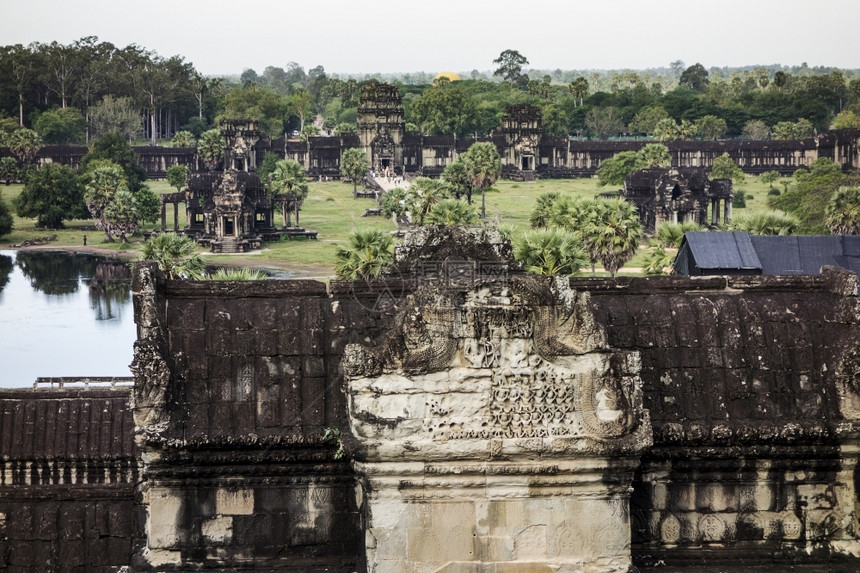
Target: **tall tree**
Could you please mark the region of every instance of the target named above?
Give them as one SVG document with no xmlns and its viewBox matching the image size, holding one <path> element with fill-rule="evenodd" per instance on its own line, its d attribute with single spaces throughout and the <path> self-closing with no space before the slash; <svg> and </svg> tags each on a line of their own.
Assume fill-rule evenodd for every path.
<svg viewBox="0 0 860 573">
<path fill-rule="evenodd" d="M 85 172 L 89 169 L 89 164 L 96 160 L 108 160 L 119 166 L 122 170 L 125 178 L 126 184 L 131 192 L 136 193 L 142 186 L 146 178 L 146 171 L 139 165 L 136 154 L 126 139 L 117 133 L 111 133 L 94 141 L 88 152 L 81 161 L 81 170 Z"/>
<path fill-rule="evenodd" d="M 501 159 L 495 145 L 490 142 L 479 142 L 471 145 L 467 151 L 461 156 L 463 161 L 465 174 L 471 182 L 473 187 L 479 189 L 482 197 L 481 218 L 484 219 L 486 215 L 485 204 L 485 193 L 498 179 L 501 175 Z"/>
<path fill-rule="evenodd" d="M 499 67 L 493 73 L 494 76 L 500 76 L 511 85 L 518 82 L 523 75 L 523 66 L 529 64 L 528 59 L 516 50 L 506 49 L 492 62 Z"/>
<path fill-rule="evenodd" d="M 587 112 L 585 119 L 585 127 L 597 138 L 603 140 L 611 136 L 617 135 L 624 130 L 624 123 L 620 111 L 611 105 L 606 107 L 594 107 Z"/>
<path fill-rule="evenodd" d="M 697 92 L 706 92 L 709 82 L 709 73 L 700 63 L 696 63 L 685 70 L 681 75 L 679 79 L 679 84 Z"/>
<path fill-rule="evenodd" d="M 294 204 L 296 220 L 296 225 L 299 225 L 299 215 L 300 207 L 303 201 L 307 196 L 309 188 L 305 171 L 301 164 L 291 159 L 278 161 L 266 184 L 267 189 L 272 195 L 285 193 L 291 194 L 295 197 Z"/>
<path fill-rule="evenodd" d="M 111 95 L 105 95 L 101 101 L 88 109 L 91 130 L 90 136 L 97 139 L 112 133 L 118 133 L 127 141 L 133 141 L 141 132 L 142 121 L 139 112 L 131 97 L 115 97 Z"/>
</svg>

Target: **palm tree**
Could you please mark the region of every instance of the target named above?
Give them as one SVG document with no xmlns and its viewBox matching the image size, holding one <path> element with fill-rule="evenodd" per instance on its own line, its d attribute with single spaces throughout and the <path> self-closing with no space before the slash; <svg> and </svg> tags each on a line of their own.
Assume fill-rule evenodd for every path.
<svg viewBox="0 0 860 573">
<path fill-rule="evenodd" d="M 513 245 L 515 259 L 521 262 L 527 271 L 534 274 L 571 276 L 579 273 L 582 267 L 586 266 L 589 260 L 579 237 L 575 234 L 559 228 L 551 229 L 535 229 L 529 230 L 516 237 Z"/>
<path fill-rule="evenodd" d="M 442 200 L 448 198 L 448 194 L 444 184 L 438 180 L 422 177 L 414 180 L 411 185 L 409 191 L 412 195 L 412 205 L 410 210 L 415 218 L 418 225 L 423 225 L 425 217 L 431 210 L 436 205 Z"/>
<path fill-rule="evenodd" d="M 455 199 L 444 199 L 440 201 L 430 210 L 425 219 L 426 224 L 443 226 L 472 225 L 478 223 L 478 215 L 473 206 Z"/>
<path fill-rule="evenodd" d="M 657 226 L 655 237 L 658 243 L 664 247 L 678 249 L 680 246 L 686 232 L 691 231 L 701 231 L 703 227 L 693 222 L 686 221 L 678 223 L 662 223 Z"/>
<path fill-rule="evenodd" d="M 398 227 L 411 221 L 407 213 L 411 215 L 411 211 L 413 203 L 413 195 L 410 191 L 400 187 L 396 187 L 385 192 L 381 198 L 381 212 L 384 217 L 388 218 L 392 218 Z"/>
<path fill-rule="evenodd" d="M 155 261 L 159 269 L 171 279 L 180 278 L 198 280 L 202 278 L 204 274 L 205 264 L 199 254 L 196 253 L 196 242 L 191 238 L 173 233 L 162 233 L 145 242 L 139 260 L 148 261 Z"/>
<path fill-rule="evenodd" d="M 788 235 L 793 233 L 800 227 L 800 222 L 799 218 L 792 214 L 777 210 L 768 210 L 740 215 L 734 218 L 728 228 L 730 230 L 746 231 L 755 235 Z"/>
<path fill-rule="evenodd" d="M 669 150 L 665 145 L 653 143 L 649 143 L 639 150 L 638 154 L 646 168 L 657 167 L 668 167 L 671 163 L 671 156 Z"/>
<path fill-rule="evenodd" d="M 636 207 L 622 198 L 595 200 L 595 216 L 583 231 L 583 241 L 591 259 L 600 261 L 605 269 L 614 277 L 618 269 L 634 256 L 638 248 L 642 235 L 642 227 Z"/>
<path fill-rule="evenodd" d="M 559 192 L 552 191 L 541 194 L 537 199 L 529 220 L 531 228 L 545 228 L 549 226 L 554 204 L 562 197 Z"/>
<path fill-rule="evenodd" d="M 295 160 L 288 159 L 277 161 L 274 169 L 269 176 L 269 180 L 266 184 L 267 190 L 273 195 L 285 193 L 292 194 L 295 198 L 294 204 L 295 206 L 296 226 L 299 226 L 299 213 L 300 207 L 304 200 L 307 196 L 309 188 L 305 171 L 302 165 Z"/>
<path fill-rule="evenodd" d="M 341 171 L 353 181 L 353 197 L 357 198 L 357 182 L 369 171 L 369 163 L 365 152 L 358 148 L 351 148 L 344 151 L 341 158 Z"/>
<path fill-rule="evenodd" d="M 465 173 L 474 188 L 480 189 L 482 198 L 481 219 L 485 218 L 485 193 L 498 179 L 501 174 L 501 159 L 495 145 L 489 142 L 474 143 L 462 156 Z"/>
<path fill-rule="evenodd" d="M 215 281 L 245 281 L 266 280 L 268 277 L 265 272 L 259 270 L 255 270 L 243 267 L 237 268 L 219 268 L 213 273 L 206 275 L 202 280 Z"/>
<path fill-rule="evenodd" d="M 212 129 L 202 133 L 197 145 L 197 152 L 199 156 L 210 171 L 215 169 L 223 157 L 226 147 L 223 139 L 218 129 Z"/>
<path fill-rule="evenodd" d="M 826 218 L 825 223 L 832 234 L 846 234 L 855 235 L 860 234 L 860 187 L 840 188 L 831 198 L 825 210 Z"/>
<path fill-rule="evenodd" d="M 376 277 L 380 275 L 383 268 L 393 263 L 393 238 L 385 231 L 374 229 L 358 229 L 350 235 L 348 245 L 344 246 L 338 246 L 335 254 L 336 258 L 335 271 L 338 278 L 343 279 L 363 279 Z"/>
</svg>

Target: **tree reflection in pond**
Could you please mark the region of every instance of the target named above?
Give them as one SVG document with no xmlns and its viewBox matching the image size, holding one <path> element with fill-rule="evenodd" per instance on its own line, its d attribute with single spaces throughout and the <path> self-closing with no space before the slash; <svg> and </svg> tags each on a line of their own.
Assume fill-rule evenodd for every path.
<svg viewBox="0 0 860 573">
<path fill-rule="evenodd" d="M 82 283 L 88 286 L 91 305 L 97 320 L 110 320 L 115 318 L 119 308 L 130 300 L 130 289 L 131 273 L 129 265 L 124 262 L 108 260 L 96 256 L 53 251 L 18 251 L 16 259 L 18 267 L 29 281 L 32 288 L 47 295 L 58 296 L 72 294 L 78 291 Z M 2 268 L 0 268 L 0 281 L 2 278 Z"/>
<path fill-rule="evenodd" d="M 130 299 L 130 292 L 131 270 L 129 264 L 118 262 L 99 262 L 96 267 L 93 275 L 89 282 L 89 294 L 92 308 L 96 312 L 96 320 L 109 320 L 115 318 L 115 313 L 125 305 Z"/>
<path fill-rule="evenodd" d="M 0 295 L 2 295 L 2 291 L 8 283 L 14 267 L 13 257 L 5 255 L 0 255 Z"/>
</svg>

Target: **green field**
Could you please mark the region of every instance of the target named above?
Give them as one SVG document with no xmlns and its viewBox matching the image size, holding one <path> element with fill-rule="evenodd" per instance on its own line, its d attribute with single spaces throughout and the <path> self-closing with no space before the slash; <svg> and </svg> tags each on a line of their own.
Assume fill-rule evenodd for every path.
<svg viewBox="0 0 860 573">
<path fill-rule="evenodd" d="M 362 217 L 366 209 L 377 206 L 373 199 L 352 199 L 352 185 L 340 182 L 321 182 L 311 181 L 309 194 L 300 213 L 300 226 L 319 231 L 319 240 L 288 240 L 266 244 L 260 253 L 241 255 L 211 255 L 209 260 L 215 265 L 235 265 L 292 270 L 299 276 L 333 277 L 336 245 L 345 243 L 351 231 L 365 226 L 394 231 L 394 222 L 377 217 Z M 527 183 L 500 181 L 495 186 L 497 192 L 486 193 L 487 220 L 513 226 L 518 230 L 527 230 L 529 217 L 538 196 L 547 191 L 557 191 L 564 194 L 592 197 L 615 188 L 598 186 L 597 179 L 545 180 Z M 104 234 L 94 228 L 92 219 L 67 221 L 65 229 L 57 231 L 37 229 L 33 219 L 22 219 L 16 216 L 12 233 L 0 238 L 0 248 L 10 248 L 16 244 L 54 234 L 58 236 L 50 247 L 82 250 L 84 234 L 90 249 L 117 251 L 133 258 L 143 241 L 142 235 L 133 236 L 128 245 L 104 241 Z M 754 197 L 747 202 L 747 211 L 766 209 L 768 185 L 748 176 L 746 182 L 736 186 Z M 0 187 L 0 195 L 11 208 L 12 199 L 21 192 L 22 184 Z M 148 181 L 149 186 L 157 193 L 175 192 L 165 181 Z M 638 273 L 645 250 L 627 264 L 629 271 Z M 168 207 L 168 228 L 173 229 L 173 209 Z M 180 208 L 179 216 L 180 228 L 184 226 L 184 211 Z M 148 226 L 145 230 L 160 228 L 160 224 Z M 480 194 L 473 199 L 480 207 Z M 735 216 L 745 210 L 735 209 Z"/>
</svg>

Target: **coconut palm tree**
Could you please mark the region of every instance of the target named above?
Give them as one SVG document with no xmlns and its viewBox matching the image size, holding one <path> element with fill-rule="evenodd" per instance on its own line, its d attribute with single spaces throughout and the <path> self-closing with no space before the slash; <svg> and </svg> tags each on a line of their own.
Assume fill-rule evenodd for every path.
<svg viewBox="0 0 860 573">
<path fill-rule="evenodd" d="M 451 226 L 460 225 L 472 225 L 478 223 L 478 215 L 473 206 L 455 199 L 443 199 L 433 206 L 425 218 L 425 223 L 429 225 Z"/>
<path fill-rule="evenodd" d="M 826 208 L 825 212 L 826 218 L 825 223 L 832 234 L 848 234 L 855 235 L 860 234 L 860 187 L 840 188 L 831 198 Z"/>
<path fill-rule="evenodd" d="M 196 244 L 194 240 L 186 236 L 173 233 L 160 233 L 145 243 L 139 259 L 145 261 L 155 261 L 160 271 L 166 274 L 168 278 L 175 279 L 179 278 L 197 280 L 202 278 L 204 274 L 205 264 L 199 254 L 196 253 Z"/>
<path fill-rule="evenodd" d="M 513 245 L 515 259 L 521 262 L 527 271 L 534 274 L 571 276 L 579 273 L 582 267 L 588 265 L 589 260 L 579 237 L 575 234 L 559 228 L 550 229 L 534 229 L 526 231 L 515 238 Z"/>
<path fill-rule="evenodd" d="M 363 279 L 376 277 L 380 275 L 383 268 L 393 263 L 393 238 L 385 231 L 374 229 L 358 229 L 350 235 L 348 244 L 344 246 L 338 246 L 335 254 L 336 258 L 335 271 L 338 278 L 343 279 Z"/>
</svg>

